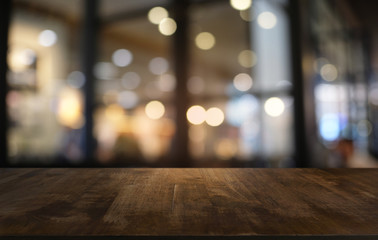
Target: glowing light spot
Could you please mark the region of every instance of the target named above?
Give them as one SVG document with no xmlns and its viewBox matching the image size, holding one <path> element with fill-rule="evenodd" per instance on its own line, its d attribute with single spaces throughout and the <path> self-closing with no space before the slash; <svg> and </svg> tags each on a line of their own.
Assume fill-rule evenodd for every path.
<svg viewBox="0 0 378 240">
<path fill-rule="evenodd" d="M 208 125 L 213 126 L 213 127 L 218 126 L 222 124 L 224 120 L 224 114 L 222 110 L 218 108 L 214 107 L 213 108 L 209 108 L 206 112 L 206 120 L 205 120 Z"/>
<path fill-rule="evenodd" d="M 169 67 L 169 65 L 168 61 L 164 58 L 160 57 L 155 57 L 157 58 L 153 58 L 149 63 L 149 69 L 151 72 L 152 73 L 158 75 L 162 74 L 168 71 Z"/>
<path fill-rule="evenodd" d="M 252 87 L 253 83 L 252 79 L 249 75 L 244 73 L 239 73 L 241 74 L 236 75 L 233 80 L 233 83 L 236 89 L 240 91 L 247 91 Z"/>
<path fill-rule="evenodd" d="M 23 49 L 21 50 L 12 50 L 8 56 L 8 64 L 11 69 L 15 71 L 23 70 L 28 66 L 32 65 L 35 62 L 36 58 L 36 53 L 31 49 Z"/>
<path fill-rule="evenodd" d="M 159 89 L 164 92 L 170 92 L 174 90 L 176 85 L 176 81 L 175 77 L 171 74 L 162 74 L 158 80 L 157 84 Z"/>
<path fill-rule="evenodd" d="M 165 8 L 161 7 L 153 7 L 148 13 L 148 18 L 151 23 L 155 24 L 159 24 L 163 19 L 168 17 L 168 12 Z"/>
<path fill-rule="evenodd" d="M 205 121 L 206 117 L 206 111 L 203 107 L 198 105 L 193 105 L 195 106 L 190 107 L 187 112 L 186 115 L 189 122 L 195 125 L 197 125 L 201 124 Z"/>
<path fill-rule="evenodd" d="M 336 67 L 334 65 L 330 64 L 326 64 L 322 66 L 320 70 L 320 74 L 324 80 L 328 81 L 332 81 L 336 80 L 338 76 L 338 72 Z"/>
<path fill-rule="evenodd" d="M 82 72 L 78 71 L 74 71 L 70 73 L 67 78 L 67 83 L 72 87 L 76 88 L 80 88 L 84 85 L 85 81 L 85 76 Z"/>
<path fill-rule="evenodd" d="M 230 4 L 234 9 L 239 10 L 244 10 L 248 9 L 251 5 L 252 4 L 252 0 L 230 0 Z"/>
<path fill-rule="evenodd" d="M 214 46 L 216 42 L 214 35 L 208 32 L 202 32 L 196 36 L 195 41 L 197 47 L 203 50 L 208 50 L 214 47 Z"/>
<path fill-rule="evenodd" d="M 59 122 L 63 125 L 74 129 L 78 129 L 82 127 L 84 123 L 84 120 L 82 112 L 82 101 L 80 93 L 76 90 L 72 89 L 64 89 L 60 95 L 57 111 L 57 118 Z"/>
<path fill-rule="evenodd" d="M 29 66 L 31 65 L 35 62 L 36 58 L 36 53 L 31 49 L 25 49 L 21 51 L 21 54 L 22 58 L 20 59 L 22 64 L 27 65 L 25 66 Z"/>
<path fill-rule="evenodd" d="M 257 62 L 257 57 L 255 53 L 253 51 L 249 50 L 244 50 L 240 52 L 238 56 L 238 61 L 240 65 L 246 68 L 250 68 L 254 66 Z"/>
<path fill-rule="evenodd" d="M 132 54 L 129 50 L 123 49 L 119 49 L 115 51 L 112 56 L 112 60 L 115 65 L 119 67 L 123 67 L 127 66 L 131 63 L 133 59 L 133 55 Z"/>
<path fill-rule="evenodd" d="M 276 16 L 273 13 L 269 12 L 264 12 L 260 13 L 257 19 L 257 21 L 260 27 L 264 29 L 271 29 L 276 26 L 277 20 Z"/>
<path fill-rule="evenodd" d="M 40 45 L 45 47 L 49 47 L 55 44 L 57 40 L 57 36 L 55 32 L 51 30 L 45 30 L 41 32 L 38 37 L 38 41 Z"/>
<path fill-rule="evenodd" d="M 94 67 L 94 74 L 96 78 L 103 80 L 109 80 L 114 79 L 118 72 L 117 69 L 112 63 L 108 62 L 98 62 Z"/>
<path fill-rule="evenodd" d="M 108 120 L 115 122 L 122 120 L 125 115 L 124 109 L 120 106 L 117 104 L 112 104 L 108 106 L 105 111 L 105 115 Z"/>
<path fill-rule="evenodd" d="M 204 91 L 205 85 L 204 80 L 200 77 L 195 76 L 190 78 L 189 79 L 187 83 L 187 87 L 188 91 L 192 94 L 199 94 Z"/>
<path fill-rule="evenodd" d="M 264 109 L 265 111 L 269 116 L 276 117 L 280 116 L 284 111 L 285 109 L 285 105 L 283 101 L 279 98 L 275 97 L 272 97 L 267 100 L 264 105 Z"/>
<path fill-rule="evenodd" d="M 327 141 L 333 141 L 337 139 L 339 135 L 340 129 L 340 125 L 338 116 L 335 114 L 325 114 L 321 119 L 319 124 L 319 128 L 320 134 L 323 139 Z"/>
<path fill-rule="evenodd" d="M 166 36 L 169 36 L 174 34 L 177 28 L 177 25 L 175 21 L 171 18 L 164 18 L 159 24 L 159 29 L 160 33 Z"/>
<path fill-rule="evenodd" d="M 134 108 L 137 104 L 139 100 L 139 98 L 137 94 L 131 91 L 122 91 L 118 96 L 118 101 L 121 106 L 126 109 L 130 109 Z"/>
<path fill-rule="evenodd" d="M 159 119 L 163 116 L 165 112 L 165 108 L 163 104 L 161 102 L 157 101 L 150 101 L 145 107 L 145 112 L 147 116 L 151 119 Z"/>
<path fill-rule="evenodd" d="M 318 84 L 315 88 L 315 96 L 317 100 L 325 102 L 342 102 L 346 100 L 347 98 L 347 88 L 346 90 L 345 86 L 332 84 L 326 84 L 320 83 L 322 84 Z"/>
<path fill-rule="evenodd" d="M 132 90 L 137 88 L 140 84 L 141 80 L 140 76 L 137 73 L 133 72 L 126 72 L 122 77 L 122 85 L 124 88 Z"/>
</svg>

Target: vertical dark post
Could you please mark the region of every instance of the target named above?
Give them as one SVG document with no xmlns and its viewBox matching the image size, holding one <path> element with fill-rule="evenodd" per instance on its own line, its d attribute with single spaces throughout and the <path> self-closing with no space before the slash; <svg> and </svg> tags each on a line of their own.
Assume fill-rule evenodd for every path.
<svg viewBox="0 0 378 240">
<path fill-rule="evenodd" d="M 94 157 L 95 141 L 93 135 L 93 123 L 94 101 L 94 82 L 93 67 L 95 62 L 96 54 L 97 28 L 98 30 L 98 18 L 97 14 L 98 8 L 98 0 L 85 0 L 84 9 L 84 21 L 82 33 L 82 65 L 84 74 L 86 78 L 85 84 L 83 90 L 84 90 L 85 100 L 84 112 L 85 118 L 84 133 L 84 154 L 86 162 L 85 163 L 90 165 L 94 164 Z"/>
<path fill-rule="evenodd" d="M 307 151 L 306 131 L 305 124 L 305 108 L 304 85 L 302 69 L 302 59 L 301 28 L 300 5 L 300 0 L 289 0 L 290 31 L 291 49 L 292 64 L 293 86 L 294 108 L 294 129 L 295 157 L 295 163 L 296 167 L 308 167 L 308 163 L 309 161 Z"/>
<path fill-rule="evenodd" d="M 8 156 L 7 135 L 8 124 L 7 109 L 6 98 L 8 87 L 6 76 L 7 72 L 7 61 L 8 37 L 8 33 L 10 20 L 11 4 L 11 0 L 2 0 L 0 19 L 0 72 L 0 166 L 5 166 L 8 164 L 7 160 Z"/>
<path fill-rule="evenodd" d="M 188 36 L 188 0 L 181 0 L 179 1 L 172 1 L 173 7 L 173 17 L 177 24 L 177 29 L 173 37 L 173 60 L 175 73 L 177 81 L 175 96 L 176 120 L 176 133 L 173 142 L 173 159 L 179 166 L 188 166 L 190 163 L 190 158 L 188 148 L 188 123 L 186 117 L 186 113 L 189 103 L 189 98 L 186 87 L 187 85 L 189 61 Z"/>
</svg>

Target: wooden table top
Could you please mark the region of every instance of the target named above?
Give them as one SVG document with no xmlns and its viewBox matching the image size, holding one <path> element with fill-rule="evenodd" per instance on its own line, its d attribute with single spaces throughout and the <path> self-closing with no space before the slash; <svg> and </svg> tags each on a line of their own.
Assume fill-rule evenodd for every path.
<svg viewBox="0 0 378 240">
<path fill-rule="evenodd" d="M 238 236 L 236 239 L 274 239 L 301 239 L 309 235 L 342 239 L 378 239 L 378 169 L 178 169 L 133 169 L 95 168 L 61 169 L 57 168 L 27 169 L 0 169 L 0 239 L 31 239 L 24 236 L 44 237 L 61 236 L 96 239 L 109 236 L 152 239 L 159 236 L 174 237 L 181 239 L 199 239 L 207 237 L 224 236 L 216 239 L 227 239 Z"/>
</svg>

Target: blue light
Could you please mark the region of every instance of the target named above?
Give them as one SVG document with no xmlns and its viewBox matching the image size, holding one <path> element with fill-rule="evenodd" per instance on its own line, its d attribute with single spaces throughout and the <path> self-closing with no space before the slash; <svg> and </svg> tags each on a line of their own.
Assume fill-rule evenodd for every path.
<svg viewBox="0 0 378 240">
<path fill-rule="evenodd" d="M 339 117 L 335 114 L 325 114 L 320 120 L 319 126 L 320 134 L 323 139 L 327 141 L 332 141 L 336 140 L 339 136 L 339 135 L 341 128 L 339 120 Z"/>
<path fill-rule="evenodd" d="M 259 102 L 256 97 L 250 94 L 245 94 L 240 97 L 234 98 L 230 100 L 227 104 L 226 109 L 226 118 L 228 122 L 229 123 L 234 126 L 240 127 L 242 123 L 249 119 L 253 118 L 254 116 L 257 112 L 259 108 Z"/>
</svg>

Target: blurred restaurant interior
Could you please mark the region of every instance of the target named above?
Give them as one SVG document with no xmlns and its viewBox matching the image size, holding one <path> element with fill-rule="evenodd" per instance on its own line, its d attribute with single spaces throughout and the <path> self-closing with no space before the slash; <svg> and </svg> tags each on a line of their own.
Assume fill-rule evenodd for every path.
<svg viewBox="0 0 378 240">
<path fill-rule="evenodd" d="M 1 166 L 138 167 L 378 167 L 378 16 L 378 1 L 364 0 L 108 0 L 4 0 L 1 19 L 1 120 Z"/>
</svg>

